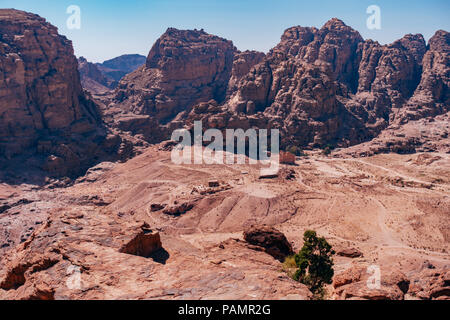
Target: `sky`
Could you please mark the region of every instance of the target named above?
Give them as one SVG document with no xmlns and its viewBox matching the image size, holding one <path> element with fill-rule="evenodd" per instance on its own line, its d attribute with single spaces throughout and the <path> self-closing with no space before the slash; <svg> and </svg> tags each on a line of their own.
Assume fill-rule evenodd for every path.
<svg viewBox="0 0 450 320">
<path fill-rule="evenodd" d="M 14 8 L 38 14 L 57 27 L 60 33 L 72 40 L 76 55 L 85 57 L 92 62 L 102 62 L 120 55 L 138 53 L 146 56 L 154 43 L 170 26 L 180 29 L 203 29 L 207 32 L 231 40 L 239 50 L 255 50 L 267 52 L 277 44 L 284 30 L 295 25 L 320 27 L 331 18 L 336 17 L 360 32 L 363 38 L 376 40 L 383 44 L 391 43 L 409 33 L 422 33 L 427 40 L 440 28 L 450 32 L 450 0 L 444 0 L 319 0 L 125 0 L 0 0 L 0 8 Z M 381 10 L 381 30 L 369 30 L 365 21 L 370 15 L 365 10 L 371 5 L 377 5 Z M 77 5 L 81 11 L 80 29 L 68 29 L 67 24 L 68 17 L 67 8 L 72 5 Z"/>
</svg>

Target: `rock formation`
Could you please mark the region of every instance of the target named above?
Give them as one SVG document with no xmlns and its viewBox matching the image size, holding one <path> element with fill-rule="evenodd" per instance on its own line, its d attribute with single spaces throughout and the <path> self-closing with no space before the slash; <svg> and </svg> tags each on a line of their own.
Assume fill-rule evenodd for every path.
<svg viewBox="0 0 450 320">
<path fill-rule="evenodd" d="M 80 83 L 77 60 L 74 55 L 71 42 L 64 37 L 59 35 L 56 28 L 37 15 L 11 9 L 1 9 L 0 14 L 0 62 L 2 66 L 0 76 L 0 157 L 10 159 L 15 156 L 31 156 L 37 154 L 41 157 L 38 162 L 45 169 L 56 175 L 70 175 L 79 173 L 102 154 L 113 152 L 121 144 L 121 137 L 109 134 L 104 126 L 97 106 L 90 97 L 84 93 Z"/>
<path fill-rule="evenodd" d="M 427 44 L 421 35 L 408 35 L 388 46 L 366 39 L 337 19 L 330 20 L 321 29 L 300 27 L 287 28 L 278 45 L 267 54 L 251 51 L 239 52 L 230 41 L 203 32 L 170 29 L 155 43 L 143 65 L 123 78 L 116 89 L 92 96 L 83 91 L 77 67 L 86 86 L 91 79 L 102 87 L 112 80 L 104 72 L 127 72 L 136 67 L 141 57 L 112 59 L 105 68 L 74 57 L 71 43 L 41 17 L 15 10 L 0 10 L 0 231 L 0 299 L 312 299 L 308 287 L 291 279 L 285 258 L 303 245 L 302 233 L 313 228 L 335 247 L 333 286 L 326 286 L 327 299 L 449 299 L 450 201 L 450 153 L 449 66 L 449 32 L 439 30 Z M 291 152 L 282 152 L 279 173 L 264 174 L 259 164 L 174 164 L 170 154 L 178 142 L 168 140 L 174 128 L 191 128 L 195 120 L 203 120 L 203 128 L 280 128 L 283 147 Z M 75 177 L 16 182 L 14 166 L 43 168 L 53 175 Z M 379 286 L 367 286 L 372 279 L 371 267 L 379 268 L 381 275 Z M 345 147 L 333 151 L 334 158 L 312 147 Z M 115 160 L 129 158 L 140 147 L 147 150 L 123 163 Z M 22 170 L 33 178 L 36 172 Z"/>
<path fill-rule="evenodd" d="M 123 55 L 110 60 L 105 61 L 102 63 L 93 63 L 89 62 L 83 57 L 79 57 L 79 71 L 83 88 L 93 94 L 104 94 L 108 91 L 116 88 L 120 80 L 126 75 L 134 71 L 138 68 L 145 64 L 146 58 L 147 57 L 136 54 L 131 54 L 127 55 Z"/>
<path fill-rule="evenodd" d="M 134 234 L 128 235 L 128 233 L 123 241 L 124 243 L 120 249 L 119 252 L 143 257 L 147 258 L 149 257 L 158 250 L 162 248 L 162 246 L 159 233 L 152 230 L 148 224 L 144 223 Z"/>
<path fill-rule="evenodd" d="M 448 32 L 438 31 L 427 46 L 422 35 L 408 35 L 389 45 L 382 45 L 371 40 L 364 40 L 359 33 L 337 19 L 331 19 L 320 29 L 299 26 L 286 29 L 279 44 L 266 55 L 251 51 L 241 52 L 232 50 L 232 44 L 228 43 L 227 55 L 210 56 L 212 62 L 195 69 L 204 72 L 199 78 L 217 73 L 217 65 L 227 72 L 222 72 L 214 95 L 206 80 L 197 82 L 198 91 L 193 91 L 186 72 L 173 76 L 172 70 L 191 70 L 200 60 L 192 58 L 199 52 L 192 51 L 198 43 L 198 37 L 216 38 L 198 31 L 184 31 L 169 29 L 153 47 L 148 57 L 146 67 L 123 79 L 113 101 L 139 118 L 138 123 L 142 122 L 142 117 L 151 116 L 153 126 L 159 126 L 160 136 L 168 140 L 171 130 L 180 127 L 190 127 L 195 120 L 202 120 L 205 127 L 224 129 L 229 128 L 277 128 L 281 130 L 282 148 L 294 145 L 307 148 L 331 145 L 346 147 L 371 140 L 387 129 L 402 126 L 411 121 L 445 114 L 448 110 Z M 230 67 L 222 68 L 232 55 L 234 63 L 230 73 Z M 173 43 L 179 38 L 183 39 L 174 52 Z M 182 57 L 180 61 L 172 57 L 173 52 Z M 399 152 L 410 152 L 415 148 L 409 150 L 399 147 Z M 394 139 L 388 130 L 388 141 Z M 418 145 L 426 143 L 424 139 L 419 139 Z M 147 137 L 155 137 L 155 133 L 147 133 Z M 143 125 L 131 124 L 137 128 Z M 227 85 L 226 100 L 224 90 Z M 374 148 L 380 151 L 384 148 Z"/>
<path fill-rule="evenodd" d="M 294 253 L 291 245 L 286 238 L 284 234 L 272 227 L 266 226 L 253 226 L 248 229 L 244 231 L 244 239 L 250 244 L 264 248 L 265 252 L 266 252 L 278 260 L 283 261 L 288 256 Z"/>
<path fill-rule="evenodd" d="M 228 82 L 232 71 L 234 46 L 230 41 L 208 34 L 202 30 L 186 31 L 169 28 L 154 45 L 147 58 L 146 65 L 127 76 L 120 82 L 114 100 L 121 108 L 140 115 L 150 115 L 162 123 L 172 120 L 178 113 L 185 111 L 197 103 L 213 99 L 219 103 L 225 100 Z"/>
<path fill-rule="evenodd" d="M 80 75 L 81 83 L 84 89 L 94 94 L 100 94 L 105 92 L 116 87 L 118 82 L 107 78 L 100 70 L 97 65 L 89 62 L 83 57 L 78 58 L 78 67 Z"/>
</svg>

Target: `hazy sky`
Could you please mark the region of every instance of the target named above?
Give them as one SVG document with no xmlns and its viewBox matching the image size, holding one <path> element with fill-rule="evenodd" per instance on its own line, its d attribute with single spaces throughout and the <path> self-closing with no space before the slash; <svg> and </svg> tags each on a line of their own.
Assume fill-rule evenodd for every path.
<svg viewBox="0 0 450 320">
<path fill-rule="evenodd" d="M 390 43 L 408 33 L 422 33 L 427 41 L 439 29 L 450 31 L 450 0 L 444 0 L 323 0 L 155 0 L 0 0 L 0 8 L 15 8 L 39 14 L 58 27 L 60 32 L 73 41 L 76 56 L 85 56 L 89 61 L 100 62 L 127 53 L 138 53 L 147 55 L 152 45 L 169 26 L 184 29 L 203 28 L 209 33 L 218 35 L 233 41 L 238 50 L 252 49 L 266 52 L 278 43 L 281 35 L 286 28 L 297 25 L 321 27 L 330 18 L 337 17 L 360 32 L 365 39 L 370 38 L 383 43 Z M 381 30 L 369 30 L 366 26 L 367 15 L 366 8 L 370 5 L 378 5 L 381 9 Z M 78 5 L 81 10 L 81 30 L 69 30 L 65 24 L 69 16 L 65 11 L 69 5 Z"/>
</svg>

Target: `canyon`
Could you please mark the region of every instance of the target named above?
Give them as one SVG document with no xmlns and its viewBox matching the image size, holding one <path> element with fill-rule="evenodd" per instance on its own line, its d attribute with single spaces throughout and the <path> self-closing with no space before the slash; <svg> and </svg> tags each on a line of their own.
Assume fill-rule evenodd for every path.
<svg viewBox="0 0 450 320">
<path fill-rule="evenodd" d="M 312 229 L 328 240 L 336 251 L 333 283 L 325 287 L 327 299 L 392 299 L 450 299 L 450 139 L 448 135 L 450 120 L 450 34 L 439 29 L 427 43 L 422 35 L 409 34 L 389 45 L 363 39 L 359 33 L 335 17 L 319 28 L 295 26 L 284 31 L 279 44 L 267 53 L 238 50 L 231 41 L 200 30 L 168 29 L 154 44 L 147 57 L 128 55 L 97 64 L 75 57 L 71 41 L 59 34 L 56 28 L 37 15 L 11 9 L 0 10 L 0 299 L 314 299 L 307 287 L 291 278 L 283 260 L 303 247 L 302 232 Z M 174 129 L 193 130 L 194 121 L 201 121 L 205 129 L 279 129 L 283 159 L 278 174 L 261 180 L 261 164 L 174 164 L 170 157 L 176 142 L 169 140 Z M 381 285 L 374 289 L 367 286 L 373 267 L 381 270 Z M 296 149 L 298 154 L 284 153 Z"/>
</svg>

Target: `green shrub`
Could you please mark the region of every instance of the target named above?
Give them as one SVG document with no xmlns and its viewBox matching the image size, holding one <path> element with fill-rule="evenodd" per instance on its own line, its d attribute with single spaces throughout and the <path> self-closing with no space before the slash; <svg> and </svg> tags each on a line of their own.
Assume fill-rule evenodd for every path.
<svg viewBox="0 0 450 320">
<path fill-rule="evenodd" d="M 330 147 L 326 147 L 324 148 L 322 153 L 327 156 L 331 154 L 332 151 Z"/>
<path fill-rule="evenodd" d="M 287 273 L 289 277 L 293 278 L 296 271 L 297 267 L 294 254 L 290 256 L 286 257 L 282 265 L 282 270 L 286 273 Z"/>
<path fill-rule="evenodd" d="M 336 253 L 332 250 L 332 246 L 328 243 L 324 237 L 318 238 L 315 231 L 308 230 L 304 234 L 304 244 L 299 253 L 294 256 L 295 262 L 298 269 L 293 276 L 293 279 L 307 285 L 310 290 L 316 295 L 323 297 L 324 293 L 323 284 L 331 284 L 334 273 L 332 256 Z"/>
<path fill-rule="evenodd" d="M 322 153 L 327 156 L 331 154 L 331 153 L 335 148 L 334 146 L 330 144 L 327 144 L 322 147 Z"/>
<path fill-rule="evenodd" d="M 286 151 L 291 153 L 297 156 L 306 156 L 306 155 L 302 150 L 302 149 L 297 146 L 291 146 L 287 148 Z"/>
</svg>

